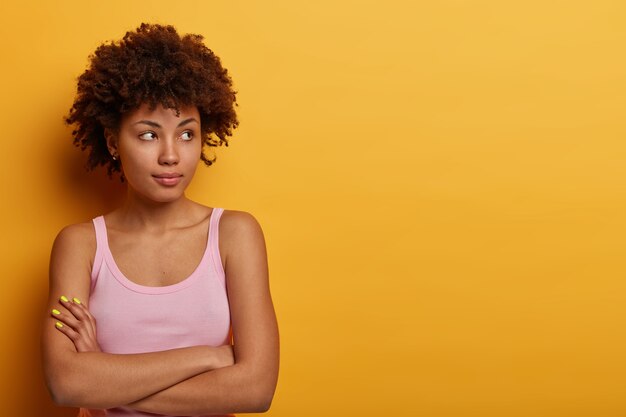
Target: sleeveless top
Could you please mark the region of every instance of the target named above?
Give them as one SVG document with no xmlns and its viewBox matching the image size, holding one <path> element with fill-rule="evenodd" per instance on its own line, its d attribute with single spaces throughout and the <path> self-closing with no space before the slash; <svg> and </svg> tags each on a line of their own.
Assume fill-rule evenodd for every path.
<svg viewBox="0 0 626 417">
<path fill-rule="evenodd" d="M 230 312 L 224 273 L 218 246 L 218 230 L 219 220 L 223 212 L 223 208 L 214 208 L 210 218 L 206 249 L 197 267 L 187 278 L 173 285 L 155 287 L 139 285 L 126 278 L 116 264 L 109 247 L 105 222 L 103 215 L 93 219 L 96 235 L 97 247 L 91 277 L 91 289 L 88 308 L 96 320 L 98 342 L 103 352 L 118 354 L 143 353 L 199 345 L 221 346 L 231 341 Z M 155 416 L 155 414 L 139 412 L 125 407 L 103 410 L 80 409 L 80 416 L 137 417 Z"/>
</svg>

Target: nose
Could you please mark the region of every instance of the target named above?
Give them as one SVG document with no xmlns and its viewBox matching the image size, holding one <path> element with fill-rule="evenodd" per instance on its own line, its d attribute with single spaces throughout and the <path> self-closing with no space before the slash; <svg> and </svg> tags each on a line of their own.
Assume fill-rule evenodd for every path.
<svg viewBox="0 0 626 417">
<path fill-rule="evenodd" d="M 175 142 L 176 141 L 170 140 L 166 140 L 161 143 L 159 158 L 159 164 L 164 165 L 169 165 L 167 166 L 176 165 L 179 161 L 179 157 Z"/>
</svg>

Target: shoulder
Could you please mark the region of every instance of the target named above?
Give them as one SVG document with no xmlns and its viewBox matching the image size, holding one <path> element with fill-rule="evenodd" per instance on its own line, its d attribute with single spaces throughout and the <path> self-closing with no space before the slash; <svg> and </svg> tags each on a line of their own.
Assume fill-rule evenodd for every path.
<svg viewBox="0 0 626 417">
<path fill-rule="evenodd" d="M 224 210 L 220 219 L 219 229 L 220 241 L 220 246 L 225 254 L 226 258 L 235 257 L 239 254 L 248 253 L 256 251 L 265 251 L 265 243 L 263 231 L 259 222 L 252 213 L 236 210 Z"/>
<path fill-rule="evenodd" d="M 73 224 L 63 227 L 57 235 L 54 243 L 67 244 L 85 244 L 92 240 L 95 244 L 95 230 L 92 222 L 81 223 Z"/>
<path fill-rule="evenodd" d="M 95 230 L 92 222 L 85 222 L 76 224 L 69 225 L 60 230 L 55 239 L 53 244 L 52 253 L 53 257 L 56 255 L 63 255 L 70 253 L 74 255 L 91 254 L 96 250 L 96 239 Z"/>
<path fill-rule="evenodd" d="M 64 227 L 58 234 L 53 245 L 50 258 L 50 297 L 57 298 L 63 294 L 81 299 L 88 300 L 89 292 L 90 278 L 96 247 L 95 229 L 90 221 L 85 223 L 75 224 Z"/>
<path fill-rule="evenodd" d="M 239 233 L 263 233 L 260 225 L 256 218 L 249 212 L 234 210 L 224 210 L 220 219 L 220 231 Z"/>
</svg>

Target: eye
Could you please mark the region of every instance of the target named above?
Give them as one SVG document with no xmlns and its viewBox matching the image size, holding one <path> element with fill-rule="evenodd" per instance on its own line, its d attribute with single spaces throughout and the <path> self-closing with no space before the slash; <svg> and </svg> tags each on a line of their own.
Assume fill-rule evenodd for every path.
<svg viewBox="0 0 626 417">
<path fill-rule="evenodd" d="M 147 132 L 141 133 L 139 136 L 139 138 L 143 140 L 150 141 L 156 139 L 156 134 L 153 132 L 149 131 Z"/>
<path fill-rule="evenodd" d="M 184 141 L 189 141 L 193 139 L 193 133 L 190 131 L 186 131 L 181 134 L 181 139 Z"/>
</svg>

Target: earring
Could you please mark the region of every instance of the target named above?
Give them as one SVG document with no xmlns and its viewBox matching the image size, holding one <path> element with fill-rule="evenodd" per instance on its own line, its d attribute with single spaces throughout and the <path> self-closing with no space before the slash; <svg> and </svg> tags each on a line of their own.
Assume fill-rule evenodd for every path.
<svg viewBox="0 0 626 417">
<path fill-rule="evenodd" d="M 115 162 L 117 159 L 116 155 L 112 155 L 112 158 Z"/>
</svg>

